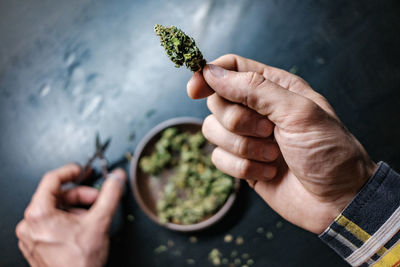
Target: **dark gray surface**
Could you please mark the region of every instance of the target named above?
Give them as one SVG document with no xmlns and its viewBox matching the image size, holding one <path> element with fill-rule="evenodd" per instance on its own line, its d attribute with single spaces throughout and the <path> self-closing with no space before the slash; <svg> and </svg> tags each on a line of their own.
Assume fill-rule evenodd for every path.
<svg viewBox="0 0 400 267">
<path fill-rule="evenodd" d="M 400 46 L 400 1 L 271 1 L 242 0 L 196 1 L 179 0 L 161 1 L 104 1 L 74 0 L 66 1 L 36 0 L 32 1 L 2 0 L 0 4 L 0 115 L 1 128 L 0 157 L 2 165 L 0 184 L 0 266 L 24 266 L 24 261 L 17 248 L 14 230 L 41 176 L 46 171 L 71 161 L 83 162 L 92 151 L 95 131 L 99 131 L 103 137 L 111 136 L 113 140 L 107 155 L 112 162 L 119 160 L 126 151 L 133 151 L 136 143 L 152 126 L 171 117 L 182 116 L 205 117 L 208 113 L 204 101 L 191 101 L 186 95 L 185 85 L 191 74 L 186 70 L 175 69 L 164 54 L 152 32 L 154 23 L 176 24 L 195 37 L 206 58 L 211 59 L 226 53 L 236 53 L 272 65 L 286 69 L 296 65 L 300 76 L 307 80 L 313 88 L 326 96 L 343 121 L 365 146 L 375 161 L 383 160 L 400 169 L 400 126 L 399 122 Z M 123 202 L 124 214 L 133 213 L 136 219 L 133 223 L 125 223 L 112 243 L 109 266 L 185 266 L 186 258 L 195 258 L 198 266 L 207 266 L 207 254 L 214 247 L 220 248 L 224 254 L 229 254 L 235 245 L 223 243 L 225 233 L 244 236 L 245 244 L 236 248 L 239 252 L 248 252 L 256 262 L 255 266 L 347 266 L 344 262 L 313 235 L 286 223 L 281 231 L 273 228 L 279 217 L 250 190 L 244 189 L 235 208 L 223 222 L 206 232 L 197 234 L 199 242 L 194 245 L 189 243 L 188 236 L 165 230 L 150 222 L 138 208 L 129 191 Z M 174 240 L 175 246 L 169 252 L 155 256 L 152 250 L 168 240 Z M 272 242 L 255 232 L 259 225 L 276 233 Z M 137 135 L 134 143 L 128 140 L 133 131 Z"/>
</svg>

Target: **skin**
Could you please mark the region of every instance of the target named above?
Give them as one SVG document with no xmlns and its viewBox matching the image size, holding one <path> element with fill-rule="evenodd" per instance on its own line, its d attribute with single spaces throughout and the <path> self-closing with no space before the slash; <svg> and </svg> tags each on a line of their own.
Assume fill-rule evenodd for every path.
<svg viewBox="0 0 400 267">
<path fill-rule="evenodd" d="M 217 146 L 212 155 L 212 159 L 217 168 L 226 173 L 238 178 L 246 179 L 251 187 L 277 212 L 288 221 L 316 234 L 321 234 L 341 212 L 373 174 L 377 166 L 369 157 L 365 150 L 357 140 L 343 125 L 325 98 L 316 92 L 301 78 L 293 74 L 235 55 L 225 55 L 208 64 L 202 71 L 194 74 L 187 86 L 188 95 L 194 99 L 207 98 L 207 104 L 212 114 L 205 119 L 202 130 L 206 138 Z"/>
<path fill-rule="evenodd" d="M 104 266 L 108 255 L 109 243 L 108 230 L 122 193 L 126 178 L 124 171 L 117 169 L 108 177 L 100 190 L 85 186 L 79 186 L 66 190 L 62 190 L 62 185 L 69 182 L 73 182 L 78 180 L 81 170 L 78 165 L 70 164 L 45 174 L 24 214 L 24 219 L 16 226 L 16 234 L 19 240 L 18 245 L 24 256 L 32 267 L 58 266 L 91 267 Z M 90 210 L 74 208 L 78 205 L 91 205 Z"/>
</svg>

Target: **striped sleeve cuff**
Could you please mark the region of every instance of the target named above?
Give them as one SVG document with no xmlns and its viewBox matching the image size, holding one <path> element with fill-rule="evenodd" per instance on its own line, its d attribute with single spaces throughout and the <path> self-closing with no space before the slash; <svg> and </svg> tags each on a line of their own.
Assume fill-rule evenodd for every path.
<svg viewBox="0 0 400 267">
<path fill-rule="evenodd" d="M 351 266 L 358 266 L 391 267 L 400 266 L 400 175 L 393 170 L 385 162 L 380 162 L 376 171 L 368 182 L 346 208 L 324 232 L 319 236 L 323 241 L 331 247 L 348 262 Z"/>
</svg>

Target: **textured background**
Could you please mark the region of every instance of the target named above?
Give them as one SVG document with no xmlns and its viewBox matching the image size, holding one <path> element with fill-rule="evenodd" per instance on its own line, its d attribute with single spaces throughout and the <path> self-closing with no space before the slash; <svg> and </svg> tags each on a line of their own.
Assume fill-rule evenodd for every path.
<svg viewBox="0 0 400 267">
<path fill-rule="evenodd" d="M 208 112 L 204 101 L 194 101 L 187 98 L 185 86 L 191 74 L 188 70 L 175 69 L 164 53 L 153 33 L 153 27 L 156 23 L 179 26 L 195 38 L 205 57 L 210 60 L 226 53 L 234 53 L 285 69 L 297 66 L 299 75 L 309 82 L 314 89 L 326 96 L 345 124 L 364 145 L 375 161 L 383 160 L 400 170 L 400 114 L 399 110 L 400 58 L 400 2 L 395 0 L 333 1 L 289 0 L 285 1 L 227 0 L 194 1 L 182 0 L 131 1 L 81 0 L 58 1 L 46 0 L 0 0 L 0 158 L 2 167 L 0 183 L 0 266 L 25 266 L 24 260 L 18 250 L 14 230 L 44 171 L 72 161 L 84 162 L 93 149 L 94 135 L 97 130 L 104 137 L 113 137 L 107 156 L 111 162 L 120 161 L 126 151 L 133 151 L 137 143 L 150 128 L 162 121 L 177 116 L 205 117 Z M 163 229 L 150 222 L 138 208 L 129 189 L 124 199 L 119 215 L 118 233 L 113 236 L 109 266 L 186 266 L 186 258 L 194 258 L 198 266 L 208 266 L 207 254 L 215 246 L 228 256 L 233 249 L 249 253 L 256 262 L 254 266 L 347 266 L 344 262 L 315 236 L 285 222 L 282 229 L 276 229 L 275 224 L 281 218 L 244 185 L 240 197 L 231 213 L 218 225 L 205 232 L 196 234 L 199 240 L 195 245 L 188 241 L 189 235 L 174 233 Z M 240 246 L 223 243 L 223 236 L 228 233 L 243 236 L 245 243 Z M 155 255 L 153 249 L 171 239 L 176 245 L 163 254 Z M 270 241 L 255 231 L 258 226 L 274 232 L 274 239 Z M 127 213 L 135 216 L 134 223 L 125 220 Z"/>
</svg>

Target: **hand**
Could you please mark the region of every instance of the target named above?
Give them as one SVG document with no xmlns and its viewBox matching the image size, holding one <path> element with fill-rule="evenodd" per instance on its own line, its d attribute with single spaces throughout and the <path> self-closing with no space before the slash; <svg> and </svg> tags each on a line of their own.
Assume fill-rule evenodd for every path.
<svg viewBox="0 0 400 267">
<path fill-rule="evenodd" d="M 126 176 L 122 170 L 115 170 L 105 181 L 100 191 L 86 186 L 78 186 L 72 189 L 62 190 L 61 186 L 65 183 L 77 180 L 81 170 L 79 166 L 71 164 L 45 174 L 25 212 L 24 219 L 17 225 L 16 232 L 19 241 L 18 246 L 29 263 L 33 267 L 54 266 L 94 267 L 103 266 L 107 261 L 109 242 L 108 231 L 112 218 L 122 194 Z M 66 207 L 76 206 L 78 205 L 92 205 L 89 210 L 76 208 L 60 209 L 61 206 Z"/>
<path fill-rule="evenodd" d="M 187 86 L 189 96 L 193 98 L 208 97 L 207 103 L 212 114 L 205 119 L 203 126 L 203 135 L 218 147 L 213 151 L 212 160 L 218 169 L 235 177 L 247 179 L 250 185 L 271 207 L 287 220 L 305 229 L 318 234 L 324 231 L 341 212 L 371 176 L 376 168 L 376 164 L 371 160 L 362 146 L 342 124 L 325 98 L 311 89 L 309 85 L 299 77 L 282 70 L 234 55 L 227 55 L 217 59 L 205 67 L 202 73 L 195 73 Z"/>
</svg>

